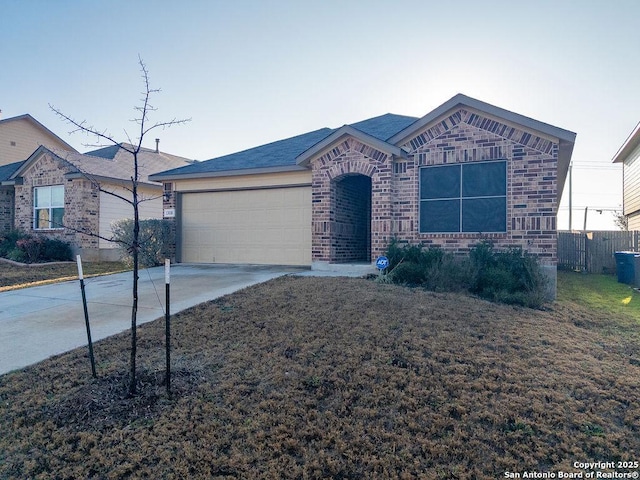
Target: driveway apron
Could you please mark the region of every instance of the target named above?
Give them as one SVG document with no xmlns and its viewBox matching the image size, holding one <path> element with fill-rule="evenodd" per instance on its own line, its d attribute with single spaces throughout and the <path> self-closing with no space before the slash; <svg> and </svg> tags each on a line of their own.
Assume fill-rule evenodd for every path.
<svg viewBox="0 0 640 480">
<path fill-rule="evenodd" d="M 74 281 L 4 292 L 0 292 L 0 374 L 30 365 L 54 355 L 87 345 L 86 331 L 80 286 L 78 281 Z M 171 313 L 176 313 L 197 304 L 211 300 L 249 286 L 291 273 L 300 272 L 301 268 L 291 267 L 255 266 L 188 265 L 180 264 L 171 266 Z M 123 273 L 85 279 L 85 287 L 93 342 L 131 328 L 132 272 Z M 139 271 L 138 324 L 142 324 L 164 316 L 165 308 L 165 286 L 164 267 L 157 267 Z"/>
</svg>

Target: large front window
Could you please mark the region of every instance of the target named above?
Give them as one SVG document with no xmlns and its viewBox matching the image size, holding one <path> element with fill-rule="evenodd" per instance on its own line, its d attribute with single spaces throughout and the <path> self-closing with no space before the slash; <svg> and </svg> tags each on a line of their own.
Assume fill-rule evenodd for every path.
<svg viewBox="0 0 640 480">
<path fill-rule="evenodd" d="M 64 186 L 60 185 L 58 186 L 34 187 L 34 229 L 52 229 L 63 228 L 64 204 Z"/>
<path fill-rule="evenodd" d="M 461 164 L 423 167 L 420 172 L 420 233 L 459 233 L 463 232 L 478 233 L 506 232 L 506 161 L 492 161 Z"/>
</svg>

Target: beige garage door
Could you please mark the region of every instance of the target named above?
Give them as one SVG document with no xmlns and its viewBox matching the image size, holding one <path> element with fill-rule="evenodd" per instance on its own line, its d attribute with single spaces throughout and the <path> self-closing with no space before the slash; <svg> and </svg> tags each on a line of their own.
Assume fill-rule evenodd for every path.
<svg viewBox="0 0 640 480">
<path fill-rule="evenodd" d="M 182 262 L 193 263 L 234 263 L 296 265 L 311 265 L 311 186 L 273 189 L 193 193 L 182 193 L 181 210 L 182 223 L 180 245 Z"/>
</svg>

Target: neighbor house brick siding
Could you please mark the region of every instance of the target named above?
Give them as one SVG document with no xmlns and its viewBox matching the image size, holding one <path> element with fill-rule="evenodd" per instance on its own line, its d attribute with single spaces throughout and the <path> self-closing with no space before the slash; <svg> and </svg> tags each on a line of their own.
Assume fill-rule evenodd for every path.
<svg viewBox="0 0 640 480">
<path fill-rule="evenodd" d="M 14 192 L 12 187 L 0 187 L 0 236 L 11 231 L 14 227 Z"/>
<path fill-rule="evenodd" d="M 37 168 L 29 168 L 22 176 L 23 184 L 15 186 L 16 203 L 15 208 L 15 227 L 23 231 L 43 235 L 70 243 L 77 252 L 94 251 L 97 256 L 98 238 L 81 232 L 98 233 L 99 193 L 97 187 L 85 179 L 68 180 L 63 176 L 69 169 L 68 165 L 62 160 L 47 154 L 41 157 L 37 163 Z M 59 230 L 33 230 L 33 197 L 34 187 L 63 185 L 65 197 L 64 204 L 65 209 L 64 216 L 65 229 Z"/>
<path fill-rule="evenodd" d="M 314 262 L 339 262 L 348 257 L 349 252 L 331 248 L 344 243 L 340 238 L 343 230 L 340 218 L 336 213 L 336 182 L 348 175 L 360 174 L 371 178 L 371 238 L 370 261 L 383 254 L 393 236 L 402 241 L 443 247 L 448 251 L 463 254 L 481 240 L 491 240 L 498 247 L 519 247 L 539 257 L 543 264 L 555 265 L 557 261 L 557 243 L 556 234 L 558 142 L 462 108 L 426 127 L 405 141 L 402 147 L 407 152 L 407 158 L 396 158 L 349 138 L 312 161 L 313 205 L 312 254 Z M 460 233 L 432 234 L 420 233 L 420 168 L 426 166 L 483 161 L 488 160 L 507 160 L 507 224 L 505 233 Z M 348 195 L 340 195 L 340 202 L 348 201 Z"/>
</svg>

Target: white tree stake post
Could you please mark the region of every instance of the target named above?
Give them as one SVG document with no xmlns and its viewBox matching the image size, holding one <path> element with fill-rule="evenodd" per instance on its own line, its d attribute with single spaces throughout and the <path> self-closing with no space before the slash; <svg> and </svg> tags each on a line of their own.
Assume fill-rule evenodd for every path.
<svg viewBox="0 0 640 480">
<path fill-rule="evenodd" d="M 166 390 L 168 395 L 170 395 L 170 381 L 171 377 L 170 368 L 170 259 L 165 259 L 165 295 L 166 301 L 165 324 L 166 348 Z"/>
<path fill-rule="evenodd" d="M 89 353 L 91 365 L 92 373 L 93 377 L 97 378 L 95 366 L 95 362 L 93 350 L 90 327 L 87 304 L 85 291 L 85 287 L 83 277 L 83 271 L 81 259 L 80 255 L 76 256 L 77 261 L 78 275 L 81 289 L 84 312 L 85 321 L 88 343 Z"/>
</svg>

